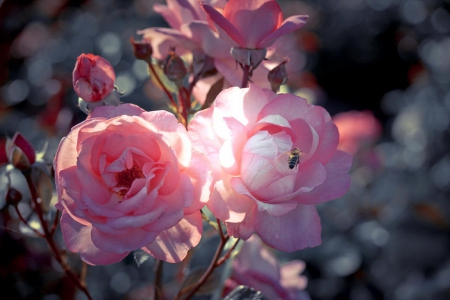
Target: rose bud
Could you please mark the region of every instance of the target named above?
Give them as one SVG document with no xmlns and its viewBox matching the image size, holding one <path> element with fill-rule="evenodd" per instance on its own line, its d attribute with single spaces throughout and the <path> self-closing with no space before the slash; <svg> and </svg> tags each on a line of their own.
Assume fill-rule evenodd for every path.
<svg viewBox="0 0 450 300">
<path fill-rule="evenodd" d="M 166 59 L 164 66 L 164 73 L 167 77 L 168 79 L 172 81 L 180 88 L 183 84 L 183 80 L 187 73 L 187 70 L 183 60 L 175 53 L 175 48 L 173 47 L 169 53 Z"/>
<path fill-rule="evenodd" d="M 16 206 L 22 199 L 22 195 L 19 191 L 14 188 L 10 187 L 5 197 L 6 202 L 11 205 Z"/>
<path fill-rule="evenodd" d="M 113 89 L 114 88 L 115 74 L 114 70 L 110 63 L 102 57 L 91 54 L 86 54 L 82 53 L 77 59 L 73 73 L 73 83 L 74 89 L 78 96 L 84 100 L 89 102 L 93 102 L 101 100 L 108 96 Z"/>
<path fill-rule="evenodd" d="M 150 43 L 144 40 L 142 41 L 135 41 L 133 37 L 130 38 L 130 43 L 132 44 L 135 57 L 140 60 L 143 60 L 150 64 L 153 52 L 153 50 Z"/>
<path fill-rule="evenodd" d="M 285 66 L 289 59 L 285 58 L 278 66 L 271 70 L 268 74 L 268 79 L 271 85 L 272 90 L 273 92 L 277 92 L 281 85 L 285 84 L 287 82 L 288 76 Z"/>
<path fill-rule="evenodd" d="M 18 132 L 16 132 L 12 139 L 8 139 L 6 143 L 5 149 L 8 160 L 10 164 L 19 169 L 25 169 L 30 167 L 34 163 L 36 159 L 35 150 L 31 144 L 23 135 Z"/>
</svg>

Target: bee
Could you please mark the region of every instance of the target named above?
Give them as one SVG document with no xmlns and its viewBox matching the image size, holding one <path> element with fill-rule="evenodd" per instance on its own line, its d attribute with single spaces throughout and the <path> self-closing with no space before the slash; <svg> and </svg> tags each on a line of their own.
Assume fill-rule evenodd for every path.
<svg viewBox="0 0 450 300">
<path fill-rule="evenodd" d="M 290 169 L 292 169 L 300 163 L 300 155 L 301 151 L 297 148 L 293 148 L 290 153 L 288 160 L 288 165 Z"/>
</svg>

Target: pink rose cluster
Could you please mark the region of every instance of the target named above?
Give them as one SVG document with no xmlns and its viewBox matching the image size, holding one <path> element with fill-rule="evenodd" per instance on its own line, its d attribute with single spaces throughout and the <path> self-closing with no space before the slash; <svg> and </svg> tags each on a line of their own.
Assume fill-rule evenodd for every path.
<svg viewBox="0 0 450 300">
<path fill-rule="evenodd" d="M 314 205 L 343 196 L 350 185 L 349 169 L 352 161 L 350 154 L 336 149 L 339 139 L 337 128 L 324 108 L 308 104 L 305 99 L 289 94 L 279 94 L 251 85 L 249 89 L 231 88 L 220 93 L 212 107 L 196 114 L 189 125 L 189 133 L 170 113 L 163 111 L 146 112 L 137 106 L 126 104 L 115 107 L 108 106 L 96 108 L 87 120 L 74 127 L 67 137 L 61 141 L 55 160 L 55 175 L 59 200 L 56 207 L 62 211 L 61 228 L 68 250 L 80 253 L 82 259 L 91 264 L 109 264 L 119 261 L 132 251 L 140 248 L 156 258 L 176 263 L 184 258 L 188 249 L 197 245 L 202 234 L 202 219 L 199 210 L 206 204 L 215 216 L 226 223 L 230 235 L 247 240 L 256 232 L 268 246 L 285 251 L 292 251 L 319 245 L 321 228 L 319 216 Z M 293 148 L 299 148 L 298 164 L 291 169 L 288 163 Z"/>
</svg>

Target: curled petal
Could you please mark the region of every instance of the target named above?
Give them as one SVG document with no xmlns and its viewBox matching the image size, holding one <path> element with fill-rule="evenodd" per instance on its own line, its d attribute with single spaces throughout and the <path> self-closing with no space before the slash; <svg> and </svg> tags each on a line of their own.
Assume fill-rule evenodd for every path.
<svg viewBox="0 0 450 300">
<path fill-rule="evenodd" d="M 82 259 L 89 264 L 94 265 L 106 265 L 118 262 L 127 256 L 129 252 L 118 253 L 101 250 L 93 244 L 91 234 L 92 227 L 83 225 L 73 220 L 67 212 L 63 211 L 60 223 L 63 237 L 67 247 L 71 252 L 79 253 Z"/>
<path fill-rule="evenodd" d="M 265 212 L 261 212 L 257 214 L 255 222 L 255 231 L 267 245 L 282 251 L 291 252 L 303 249 L 309 247 L 314 247 L 321 244 L 321 236 L 320 238 L 321 229 L 320 218 L 314 206 L 310 205 L 298 205 L 296 209 L 281 217 L 272 216 Z"/>
<path fill-rule="evenodd" d="M 195 213 L 187 216 L 176 225 L 169 229 L 162 231 L 155 240 L 144 247 L 142 249 L 157 259 L 164 260 L 173 263 L 179 262 L 185 258 L 189 249 L 196 246 L 200 242 L 202 231 L 202 218 L 200 212 Z"/>
</svg>

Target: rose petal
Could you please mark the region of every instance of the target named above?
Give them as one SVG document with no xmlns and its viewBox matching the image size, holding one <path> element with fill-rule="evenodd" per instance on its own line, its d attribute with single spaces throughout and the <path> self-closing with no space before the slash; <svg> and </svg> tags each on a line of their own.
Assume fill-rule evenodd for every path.
<svg viewBox="0 0 450 300">
<path fill-rule="evenodd" d="M 99 230 L 97 225 L 97 227 L 92 227 L 91 235 L 93 244 L 100 249 L 105 251 L 109 251 L 113 250 L 118 253 L 122 253 L 132 251 L 136 249 L 140 248 L 147 244 L 152 242 L 157 237 L 158 233 L 150 232 L 145 231 L 139 228 L 131 228 L 123 232 L 109 233 L 103 232 Z"/>
<path fill-rule="evenodd" d="M 202 215 L 198 212 L 187 216 L 176 225 L 171 228 L 161 232 L 155 240 L 141 249 L 158 259 L 173 263 L 179 262 L 185 258 L 189 249 L 196 246 L 200 242 L 202 231 Z"/>
<path fill-rule="evenodd" d="M 115 253 L 102 250 L 96 247 L 93 243 L 91 237 L 91 231 L 92 227 L 82 225 L 71 218 L 67 212 L 63 211 L 60 222 L 61 230 L 67 248 L 72 252 L 79 253 L 82 260 L 91 265 L 106 265 L 118 262 L 127 256 L 129 252 L 119 253 Z"/>
<path fill-rule="evenodd" d="M 255 222 L 255 231 L 267 245 L 281 251 L 291 252 L 303 249 L 309 247 L 314 247 L 321 244 L 321 236 L 320 238 L 321 229 L 320 218 L 314 206 L 310 205 L 298 205 L 296 209 L 281 217 L 270 216 L 267 212 L 260 212 L 256 215 Z"/>
<path fill-rule="evenodd" d="M 258 48 L 266 48 L 270 46 L 274 43 L 276 39 L 280 37 L 288 34 L 303 27 L 306 23 L 308 16 L 304 15 L 295 15 L 297 16 L 292 16 L 286 19 L 276 30 L 265 36 L 260 40 L 256 46 Z"/>
<path fill-rule="evenodd" d="M 317 204 L 342 197 L 349 190 L 351 183 L 351 178 L 348 172 L 350 170 L 352 163 L 352 156 L 346 152 L 338 150 L 335 153 L 328 163 L 324 166 L 327 173 L 325 181 L 308 193 L 300 195 L 297 199 L 298 203 L 307 204 Z"/>
<path fill-rule="evenodd" d="M 245 43 L 240 45 L 244 48 L 264 48 L 262 47 L 258 47 L 259 42 L 279 27 L 282 21 L 283 17 L 281 9 L 278 3 L 273 0 L 256 0 L 250 1 L 230 0 L 224 8 L 224 16 L 237 30 L 242 36 Z"/>
</svg>

